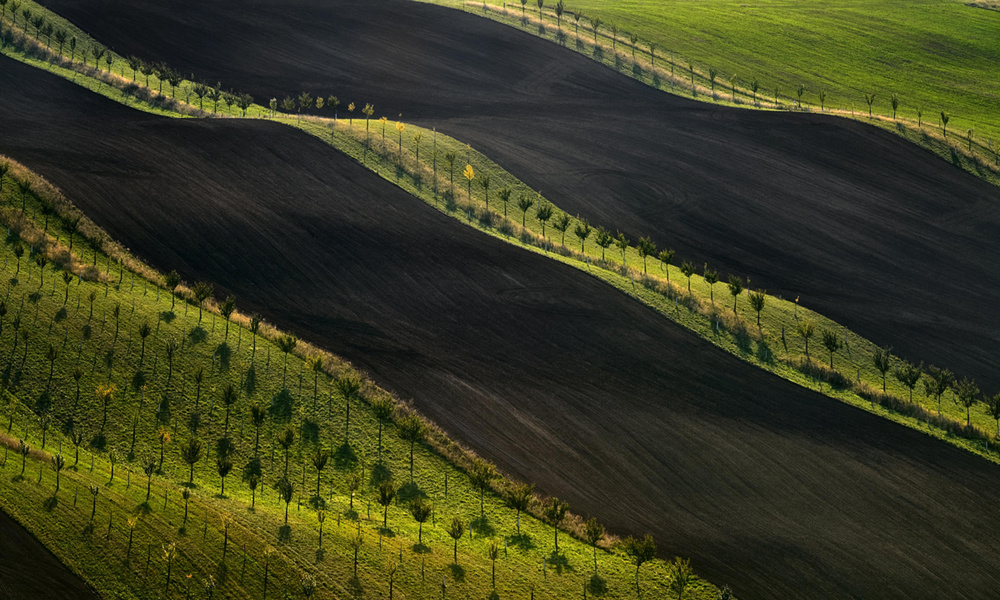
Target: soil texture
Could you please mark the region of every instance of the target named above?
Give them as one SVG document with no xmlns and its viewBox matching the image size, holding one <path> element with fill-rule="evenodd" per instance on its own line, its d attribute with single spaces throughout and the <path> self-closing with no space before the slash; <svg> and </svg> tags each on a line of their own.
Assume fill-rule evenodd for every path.
<svg viewBox="0 0 1000 600">
<path fill-rule="evenodd" d="M 233 120 L 173 120 L 138 113 L 37 69 L 0 57 L 0 150 L 47 177 L 113 236 L 162 270 L 178 269 L 187 281 L 212 280 L 219 294 L 236 293 L 240 306 L 353 361 L 382 385 L 408 399 L 452 435 L 514 475 L 537 482 L 543 492 L 567 499 L 578 514 L 597 516 L 619 535 L 653 533 L 663 556 L 691 556 L 699 573 L 747 599 L 852 598 L 984 598 L 1000 585 L 1000 556 L 992 533 L 1000 517 L 1000 468 L 968 453 L 774 377 L 716 348 L 585 273 L 503 243 L 461 225 L 382 180 L 317 139 L 272 122 Z M 589 564 L 565 566 L 583 576 Z"/>
</svg>

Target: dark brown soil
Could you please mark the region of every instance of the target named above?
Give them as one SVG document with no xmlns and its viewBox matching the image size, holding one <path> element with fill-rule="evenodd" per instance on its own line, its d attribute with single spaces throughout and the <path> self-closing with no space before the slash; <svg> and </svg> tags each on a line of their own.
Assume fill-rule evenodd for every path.
<svg viewBox="0 0 1000 600">
<path fill-rule="evenodd" d="M 373 102 L 378 114 L 419 121 L 471 143 L 567 210 L 626 233 L 634 240 L 648 234 L 661 246 L 677 248 L 680 258 L 750 278 L 753 284 L 812 307 L 909 359 L 936 363 L 977 379 L 991 391 L 1000 391 L 1000 374 L 993 359 L 1000 340 L 1000 321 L 994 314 L 1000 275 L 1000 191 L 892 135 L 840 118 L 723 109 L 659 93 L 556 45 L 457 11 L 412 2 L 333 0 L 260 0 L 242 11 L 221 0 L 43 0 L 119 51 L 169 63 L 206 81 L 251 91 L 259 100 L 300 93 L 337 94 L 343 102 Z"/>
<path fill-rule="evenodd" d="M 413 402 L 444 429 L 513 474 L 538 482 L 541 491 L 567 499 L 579 514 L 598 516 L 619 534 L 653 532 L 663 556 L 691 556 L 699 573 L 720 584 L 730 583 L 742 599 L 984 598 L 1000 585 L 1000 557 L 993 532 L 1000 517 L 1000 469 L 958 449 L 775 378 L 717 349 L 584 273 L 517 249 L 456 223 L 363 169 L 314 138 L 276 124 L 235 120 L 180 121 L 139 114 L 35 69 L 0 57 L 0 149 L 49 178 L 113 236 L 162 269 L 178 269 L 188 280 L 209 279 L 237 295 L 243 310 L 259 310 L 271 320 L 365 368 L 381 384 Z M 590 567 L 570 565 L 580 574 Z"/>
<path fill-rule="evenodd" d="M 23 527 L 4 512 L 0 510 L 0 600 L 96 600 L 101 597 L 80 578 L 73 573 Z M 1 476 L 9 476 L 8 472 Z"/>
</svg>

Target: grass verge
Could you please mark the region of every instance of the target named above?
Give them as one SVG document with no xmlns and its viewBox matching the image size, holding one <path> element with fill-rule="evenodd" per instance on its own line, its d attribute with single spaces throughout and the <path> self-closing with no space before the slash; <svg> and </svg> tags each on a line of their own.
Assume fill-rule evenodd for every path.
<svg viewBox="0 0 1000 600">
<path fill-rule="evenodd" d="M 902 363 L 892 356 L 889 375 L 884 381 L 873 360 L 879 346 L 796 302 L 765 294 L 765 307 L 758 316 L 751 308 L 747 290 L 736 300 L 737 309 L 731 312 L 713 298 L 715 290 L 727 296 L 725 279 L 714 285 L 705 280 L 703 268 L 686 278 L 681 268 L 683 257 L 673 257 L 669 265 L 659 261 L 656 251 L 645 257 L 633 240 L 621 251 L 613 244 L 606 250 L 595 245 L 596 228 L 578 251 L 571 247 L 576 229 L 590 225 L 565 213 L 483 155 L 458 140 L 422 128 L 382 118 L 336 120 L 287 114 L 254 104 L 246 112 L 251 118 L 271 118 L 320 138 L 409 193 L 470 226 L 530 250 L 551 256 L 593 274 L 660 311 L 667 317 L 731 353 L 794 382 L 938 437 L 996 462 L 1000 461 L 1000 427 L 989 411 L 978 408 L 970 414 L 956 402 L 943 402 L 919 392 L 911 398 L 908 389 L 891 375 Z M 66 60 L 25 35 L 5 53 L 45 69 L 61 63 L 61 73 L 80 83 L 78 75 L 103 77 L 109 84 L 90 85 L 90 89 L 121 102 L 154 107 L 169 104 L 178 110 L 170 116 L 208 115 L 206 111 L 187 103 L 194 84 L 185 80 L 177 86 L 181 100 L 139 85 L 140 91 L 121 95 L 121 90 L 134 84 L 123 78 Z M 940 153 L 953 156 L 954 147 L 943 143 L 935 146 L 935 137 L 901 123 L 884 124 Z M 819 360 L 823 332 L 834 333 L 841 346 L 826 360 Z M 813 324 L 812 353 L 807 353 L 807 340 L 797 333 L 802 322 Z M 995 173 L 980 162 L 959 163 L 978 166 L 981 176 L 994 177 Z M 539 207 L 551 207 L 551 219 L 539 220 Z M 534 201 L 526 211 L 517 208 L 521 197 Z M 479 11 L 498 13 L 487 4 L 474 4 Z M 564 232 L 553 229 L 559 218 L 566 219 Z M 500 200 L 500 189 L 510 189 L 509 201 Z M 472 180 L 463 176 L 466 166 L 472 167 Z M 211 115 L 220 117 L 215 106 Z"/>
<path fill-rule="evenodd" d="M 633 597 L 635 568 L 612 538 L 602 541 L 594 574 L 594 549 L 568 533 L 581 531 L 579 518 L 569 516 L 555 551 L 553 527 L 532 515 L 543 510 L 538 498 L 521 517 L 503 501 L 513 482 L 495 477 L 482 496 L 467 473 L 483 463 L 429 426 L 413 447 L 401 434 L 413 413 L 342 362 L 300 345 L 286 354 L 280 331 L 257 332 L 221 316 L 213 305 L 203 311 L 185 288 L 173 295 L 149 267 L 127 268 L 124 251 L 92 229 L 75 227 L 79 214 L 58 192 L 14 162 L 0 193 L 0 220 L 8 229 L 0 275 L 5 287 L 0 305 L 0 392 L 4 418 L 0 426 L 0 505 L 107 598 L 154 598 L 184 595 L 255 598 L 314 594 L 318 597 L 388 596 L 390 588 L 403 597 L 570 597 L 583 591 L 612 598 Z M 642 591 L 663 597 L 671 580 L 667 563 L 658 560 L 641 567 Z M 693 578 L 686 598 L 714 598 L 717 590 L 709 583 Z M 419 498 L 434 507 L 422 529 L 411 514 L 411 503 Z M 455 517 L 463 521 L 457 548 L 448 531 Z M 387 483 L 395 494 L 385 509 L 377 499 Z M 360 381 L 358 394 L 345 394 L 340 382 Z M 284 502 L 275 483 L 286 479 L 290 491 Z M 495 588 L 489 544 L 497 546 Z M 30 178 L 35 184 L 23 196 L 17 183 Z M 249 483 L 255 468 L 262 473 L 253 488 Z M 375 416 L 379 406 L 389 406 L 381 421 Z M 354 567 L 354 544 L 359 544 L 357 571 Z"/>
<path fill-rule="evenodd" d="M 687 14 L 693 24 L 678 25 L 674 12 L 658 14 L 656 19 L 645 18 L 654 12 L 665 10 L 660 3 L 610 2 L 604 0 L 581 0 L 579 13 L 596 17 L 600 14 L 606 17 L 594 32 L 593 22 L 586 17 L 579 20 L 579 27 L 569 7 L 559 20 L 551 6 L 538 11 L 534 2 L 523 15 L 519 4 L 467 0 L 417 0 L 453 8 L 487 18 L 562 45 L 651 87 L 693 99 L 741 108 L 817 112 L 853 119 L 896 133 L 966 171 L 1000 186 L 1000 128 L 991 107 L 996 94 L 982 85 L 985 80 L 980 76 L 990 68 L 986 63 L 977 70 L 966 65 L 949 65 L 954 70 L 935 74 L 939 81 L 929 99 L 919 96 L 927 90 L 916 77 L 872 86 L 851 87 L 843 78 L 848 77 L 836 62 L 843 54 L 831 51 L 821 64 L 840 79 L 816 76 L 812 70 L 818 66 L 802 65 L 794 77 L 786 74 L 772 80 L 763 74 L 780 60 L 803 62 L 787 49 L 777 55 L 770 49 L 765 58 L 754 56 L 752 60 L 740 54 L 740 49 L 752 46 L 744 36 L 757 34 L 746 26 L 746 17 L 740 17 L 738 26 L 745 29 L 743 36 L 719 37 L 726 42 L 690 50 L 662 32 L 675 26 L 695 29 L 694 18 L 709 18 L 710 15 Z M 703 4 L 693 8 L 673 2 L 681 14 L 723 11 Z M 787 19 L 783 2 L 775 2 L 767 8 Z M 609 14 L 617 15 L 622 28 L 614 32 Z M 866 94 L 875 94 L 872 111 L 869 111 Z M 728 39 L 743 39 L 749 46 L 732 45 Z M 952 74 L 964 83 L 956 86 L 946 78 Z M 946 127 L 941 123 L 942 113 L 948 113 L 949 121 Z M 823 48 L 829 38 L 816 41 L 816 47 Z M 892 109 L 892 95 L 897 95 L 897 110 Z M 916 69 L 908 58 L 895 57 Z M 801 56 L 815 57 L 815 52 L 802 53 Z M 813 14 L 824 9 L 815 8 L 808 13 Z M 651 27 L 653 20 L 661 26 Z"/>
</svg>

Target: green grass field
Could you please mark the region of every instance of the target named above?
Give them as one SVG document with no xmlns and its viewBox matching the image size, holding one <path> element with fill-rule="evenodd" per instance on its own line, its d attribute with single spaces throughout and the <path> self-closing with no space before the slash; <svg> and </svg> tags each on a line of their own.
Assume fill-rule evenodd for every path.
<svg viewBox="0 0 1000 600">
<path fill-rule="evenodd" d="M 492 493 L 479 532 L 461 539 L 460 571 L 450 564 L 447 539 L 440 521 L 424 531 L 429 553 L 414 547 L 415 524 L 398 502 L 389 509 L 391 535 L 382 536 L 377 506 L 368 517 L 371 486 L 357 497 L 357 520 L 347 525 L 345 475 L 364 464 L 369 486 L 388 470 L 401 484 L 409 481 L 405 446 L 389 428 L 382 470 L 373 470 L 376 426 L 365 402 L 352 411 L 351 453 L 343 452 L 344 406 L 324 374 L 315 400 L 302 356 L 289 358 L 288 395 L 281 393 L 280 353 L 271 341 L 260 340 L 254 364 L 255 391 L 236 402 L 230 427 L 236 458 L 225 498 L 218 497 L 214 449 L 224 417 L 217 398 L 228 381 L 247 391 L 249 332 L 234 325 L 224 345 L 224 323 L 212 312 L 198 328 L 196 309 L 183 302 L 169 312 L 169 294 L 131 275 L 100 254 L 97 265 L 113 285 L 72 282 L 68 288 L 49 267 L 44 286 L 37 287 L 38 267 L 22 258 L 17 284 L 8 288 L 6 326 L 0 333 L 0 367 L 6 367 L 6 412 L 14 417 L 11 432 L 40 446 L 42 414 L 49 414 L 47 453 L 62 446 L 63 456 L 70 457 L 69 438 L 58 431 L 72 412 L 72 370 L 82 364 L 80 409 L 92 440 L 98 411 L 94 389 L 109 378 L 117 385 L 119 410 L 110 412 L 107 428 L 109 445 L 121 456 L 114 486 L 100 488 L 101 526 L 81 537 L 89 522 L 87 484 L 109 480 L 107 453 L 98 453 L 92 475 L 86 450 L 79 470 L 66 471 L 59 502 L 51 502 L 54 475 L 42 456 L 30 464 L 26 479 L 0 478 L 5 507 L 64 560 L 100 589 L 135 597 L 154 597 L 154 577 L 166 582 L 162 543 L 176 540 L 181 553 L 175 575 L 193 573 L 196 581 L 218 573 L 224 515 L 232 519 L 227 580 L 231 597 L 260 597 L 265 547 L 273 548 L 273 580 L 292 589 L 307 572 L 330 593 L 387 592 L 386 568 L 403 555 L 395 584 L 410 597 L 438 597 L 442 575 L 451 596 L 488 594 L 486 542 L 511 536 L 513 516 Z M 372 123 L 372 144 L 367 145 L 363 121 L 281 118 L 283 122 L 323 139 L 427 203 L 482 231 L 586 271 L 659 310 L 662 314 L 732 353 L 791 380 L 859 406 L 870 407 L 858 392 L 882 386 L 870 359 L 876 345 L 794 303 L 768 296 L 759 329 L 744 292 L 735 318 L 724 283 L 715 285 L 715 306 L 704 278 L 694 275 L 690 295 L 678 267 L 669 266 L 670 285 L 655 258 L 649 258 L 650 277 L 641 277 L 642 260 L 632 242 L 621 261 L 613 245 L 604 261 L 591 236 L 582 254 L 570 222 L 565 246 L 556 242 L 551 220 L 543 238 L 536 205 L 527 212 L 523 231 L 516 198 L 537 195 L 493 162 L 455 140 L 406 126 L 401 165 L 397 162 L 395 122 L 387 123 L 388 143 L 380 142 L 380 123 Z M 537 520 L 523 521 L 531 543 L 515 547 L 498 565 L 499 597 L 523 597 L 534 587 L 539 597 L 563 597 L 577 593 L 588 580 L 589 550 L 579 542 L 560 543 L 561 555 L 552 556 L 548 528 Z M 269 417 L 264 439 L 265 472 L 272 478 L 283 462 L 280 450 L 272 457 L 271 442 L 290 423 L 297 431 L 290 472 L 297 494 L 291 505 L 291 539 L 281 540 L 281 508 L 271 487 L 258 496 L 258 511 L 248 512 L 249 491 L 239 480 L 239 471 L 253 451 L 247 412 L 252 401 L 270 407 L 273 399 L 290 400 L 290 414 Z M 436 504 L 438 515 L 475 520 L 477 499 L 461 469 L 447 460 L 450 444 L 436 433 L 432 444 L 418 446 L 415 485 Z M 968 439 L 951 434 L 966 412 L 948 401 L 944 405 L 945 429 L 873 403 L 869 410 L 997 461 L 997 454 L 986 450 L 987 433 Z M 801 319 L 812 319 L 818 327 L 811 354 L 816 363 L 829 360 L 818 339 L 821 328 L 833 330 L 847 343 L 833 358 L 843 380 L 861 380 L 832 388 L 818 368 L 801 369 L 805 346 L 793 331 Z M 310 504 L 315 474 L 307 459 L 316 442 L 301 442 L 305 432 L 335 453 L 320 489 L 329 509 L 325 541 L 328 560 L 317 560 L 317 520 Z M 73 70 L 49 65 L 8 49 L 6 53 L 136 108 L 179 117 L 175 112 L 123 97 L 119 89 Z M 192 522 L 180 533 L 183 511 L 180 495 L 186 469 L 177 448 L 195 434 L 204 441 L 203 457 L 196 467 Z M 612 598 L 634 594 L 629 563 L 623 555 L 603 553 L 601 572 Z M 156 433 L 161 425 L 171 431 L 163 474 L 154 476 L 153 499 L 146 508 L 142 460 L 160 452 Z M 124 516 L 142 510 L 135 552 L 153 552 L 149 573 L 135 556 L 130 569 L 119 569 L 129 533 Z M 491 187 L 491 212 L 486 216 L 483 188 L 476 184 L 485 174 L 512 187 L 512 200 L 506 208 L 498 201 L 499 183 Z M 360 523 L 365 537 L 357 580 L 348 571 L 349 539 Z M 457 153 L 454 203 L 446 203 L 440 193 L 451 187 L 443 156 L 448 150 Z M 136 328 L 144 321 L 155 327 L 141 370 Z M 658 562 L 643 575 L 643 587 L 665 586 L 667 566 Z M 191 404 L 192 374 L 200 368 L 207 374 L 198 411 Z M 166 340 L 182 341 L 171 375 L 164 373 Z M 14 350 L 11 320 L 16 313 L 29 339 Z M 973 425 L 990 432 L 996 424 L 980 407 L 973 411 Z M 471 200 L 461 171 L 468 161 L 477 173 Z M 121 306 L 121 331 L 115 343 L 109 314 L 115 304 Z M 18 269 L 8 244 L 4 251 L 4 281 Z M 691 597 L 713 597 L 714 587 L 698 581 Z M 53 219 L 49 233 L 66 240 L 65 224 Z M 248 549 L 247 570 L 235 579 L 244 543 Z M 96 292 L 94 320 L 88 316 L 88 288 Z M 914 399 L 928 412 L 937 406 L 919 393 Z M 905 390 L 890 377 L 889 394 L 905 396 Z M 196 434 L 189 427 L 192 411 L 203 419 Z M 5 467 L 10 474 L 20 465 L 12 452 Z M 348 367 L 330 358 L 331 372 L 339 374 Z M 112 536 L 106 541 L 102 530 L 110 513 Z M 136 370 L 148 371 L 144 385 L 136 385 Z M 58 351 L 54 364 L 47 359 L 49 343 Z M 447 499 L 443 493 L 445 472 L 452 483 Z M 421 161 L 416 162 L 416 133 L 420 134 Z M 9 182 L 4 196 L 19 201 Z M 267 111 L 257 105 L 249 114 L 262 117 Z M 136 446 L 131 449 L 132 423 L 136 424 Z M 38 219 L 37 197 L 28 212 Z M 116 346 L 109 369 L 107 349 Z M 368 385 L 369 398 L 382 393 Z M 140 272 L 154 274 L 129 260 Z"/>
<path fill-rule="evenodd" d="M 673 52 L 681 65 L 690 61 L 704 73 L 712 66 L 719 71 L 718 81 L 728 82 L 734 74 L 744 81 L 757 77 L 763 89 L 772 93 L 776 85 L 789 99 L 801 84 L 806 88 L 803 100 L 816 107 L 820 90 L 827 91 L 827 106 L 868 111 L 864 94 L 876 93 L 875 110 L 882 115 L 891 114 L 890 95 L 899 95 L 901 115 L 916 121 L 916 109 L 923 108 L 925 122 L 936 123 L 941 109 L 953 115 L 949 128 L 962 133 L 974 128 L 979 138 L 1000 141 L 1000 116 L 997 111 L 998 93 L 992 75 L 1000 58 L 1000 13 L 968 6 L 957 0 L 843 0 L 836 2 L 773 0 L 749 3 L 730 0 L 712 0 L 697 3 L 672 0 L 572 0 L 566 3 L 567 13 L 582 12 L 585 17 L 601 17 L 609 34 L 612 23 L 641 38 L 640 46 L 656 43 L 662 56 Z M 573 16 L 563 17 L 568 29 L 573 30 Z M 581 28 L 590 31 L 590 20 L 583 20 Z M 520 8 L 520 4 L 507 2 L 508 8 Z M 529 1 L 529 11 L 537 4 Z"/>
<path fill-rule="evenodd" d="M 614 245 L 607 249 L 605 262 L 592 234 L 587 241 L 585 254 L 579 251 L 579 241 L 573 233 L 579 221 L 571 216 L 563 244 L 552 223 L 564 212 L 553 206 L 553 216 L 544 229 L 537 217 L 538 206 L 550 203 L 494 162 L 457 140 L 406 123 L 402 138 L 402 165 L 398 159 L 398 133 L 395 121 L 385 121 L 385 142 L 382 137 L 383 125 L 376 114 L 368 126 L 361 118 L 352 121 L 278 115 L 276 121 L 298 128 L 330 144 L 404 190 L 470 226 L 530 250 L 541 253 L 591 273 L 658 310 L 668 318 L 743 359 L 810 388 L 873 411 L 999 462 L 995 422 L 981 404 L 973 409 L 971 424 L 976 429 L 957 436 L 965 422 L 965 408 L 950 401 L 941 404 L 941 419 L 932 425 L 926 422 L 937 414 L 938 404 L 917 389 L 912 407 L 898 401 L 909 396 L 908 391 L 889 374 L 884 404 L 902 410 L 897 412 L 866 400 L 872 390 L 881 390 L 882 380 L 871 360 L 877 345 L 830 320 L 790 301 L 768 295 L 759 328 L 745 292 L 741 298 L 738 319 L 723 307 L 729 298 L 724 280 L 714 286 L 718 307 L 710 301 L 711 289 L 699 272 L 693 276 L 689 296 L 679 266 L 685 257 L 676 257 L 666 272 L 653 255 L 647 259 L 649 275 L 644 277 L 636 240 L 631 240 L 622 261 Z M 80 77 L 81 73 L 9 50 L 7 54 L 68 78 L 89 89 L 136 108 L 171 116 L 182 116 L 154 102 L 143 103 L 118 92 L 127 79 L 100 74 L 115 85 L 100 82 L 95 76 Z M 829 362 L 820 342 L 823 329 L 835 332 L 844 345 L 835 355 L 835 373 L 819 371 L 814 366 Z M 912 128 L 893 126 L 897 132 L 938 152 L 944 159 L 948 155 L 947 145 Z M 802 319 L 809 319 L 815 324 L 810 366 L 804 369 L 805 341 L 795 333 Z M 447 203 L 441 195 L 451 187 L 452 174 L 444 158 L 449 151 L 455 154 L 453 203 Z M 537 200 L 524 217 L 525 229 L 521 228 L 521 214 L 515 203 L 521 195 Z M 486 175 L 492 180 L 490 216 L 484 219 L 486 193 L 479 184 Z M 461 173 L 468 162 L 475 172 L 470 203 L 468 182 Z M 271 111 L 256 104 L 247 112 L 250 117 L 265 118 Z M 507 207 L 499 201 L 499 191 L 503 184 L 512 190 Z M 186 98 L 192 82 L 185 81 L 178 87 L 177 98 Z M 177 106 L 189 112 L 197 108 L 180 101 Z M 833 388 L 826 381 L 839 378 L 841 385 Z M 154 90 L 159 86 L 154 77 L 150 84 Z M 978 174 L 994 178 L 990 170 Z M 913 411 L 926 411 L 914 419 Z M 415 160 L 419 145 L 420 161 Z"/>
<path fill-rule="evenodd" d="M 988 74 L 1000 51 L 1000 45 L 990 35 L 1000 21 L 1000 14 L 955 3 L 938 4 L 923 13 L 923 4 L 900 8 L 856 4 L 838 11 L 825 6 L 775 3 L 766 7 L 759 5 L 584 1 L 567 5 L 559 30 L 553 3 L 546 3 L 539 18 L 537 3 L 529 2 L 523 19 L 519 3 L 469 0 L 418 0 L 463 10 L 516 27 L 577 51 L 625 75 L 662 90 L 719 104 L 773 110 L 817 111 L 852 118 L 895 133 L 993 184 L 1000 184 L 1000 127 L 995 108 L 997 93 L 989 84 Z M 591 17 L 601 18 L 595 44 Z M 941 112 L 948 114 L 947 132 L 942 126 Z M 871 116 L 866 99 L 874 93 Z M 892 95 L 897 97 L 897 113 L 892 112 Z M 884 15 L 901 15 L 893 21 Z M 633 51 L 632 34 L 638 36 Z"/>
<path fill-rule="evenodd" d="M 593 549 L 563 533 L 554 552 L 552 527 L 531 516 L 517 517 L 494 490 L 487 492 L 482 516 L 479 495 L 457 462 L 468 466 L 470 458 L 434 429 L 426 442 L 417 443 L 412 478 L 409 469 L 409 446 L 392 423 L 385 425 L 382 452 L 370 402 L 388 395 L 366 382 L 359 398 L 346 399 L 335 386 L 337 378 L 353 374 L 349 367 L 329 356 L 318 372 L 307 359 L 317 351 L 302 347 L 288 357 L 287 372 L 272 329 L 254 338 L 239 315 L 227 329 L 225 319 L 171 294 L 92 246 L 99 233 L 89 224 L 73 236 L 74 254 L 70 255 L 68 221 L 77 215 L 37 179 L 22 216 L 16 178 L 7 176 L 0 199 L 0 219 L 12 229 L 2 248 L 3 315 L 0 333 L 0 384 L 3 390 L 1 504 L 67 563 L 109 598 L 161 598 L 167 585 L 166 544 L 177 544 L 170 562 L 173 595 L 214 576 L 220 598 L 262 598 L 265 562 L 273 598 L 286 589 L 298 598 L 304 577 L 315 581 L 318 597 L 388 596 L 390 568 L 394 567 L 394 589 L 410 598 L 440 597 L 443 580 L 449 597 L 488 597 L 492 592 L 488 543 L 498 541 L 497 597 L 564 598 L 581 592 L 584 584 L 610 597 L 634 597 L 634 566 L 619 549 L 598 552 L 599 578 L 593 580 Z M 276 441 L 287 430 L 295 435 L 288 452 L 288 477 L 294 488 L 287 528 L 283 522 L 284 506 L 272 486 L 284 473 L 286 456 Z M 640 583 L 645 591 L 662 597 L 670 579 L 664 562 L 643 566 Z M 243 466 L 259 454 L 264 475 L 251 511 L 251 489 L 240 480 Z M 409 501 L 420 496 L 435 505 L 419 545 L 417 524 L 408 511 Z M 399 489 L 384 528 L 382 509 L 373 499 L 381 482 L 389 480 Z M 202 445 L 191 488 L 180 448 L 197 439 Z M 455 516 L 466 522 L 456 565 L 447 528 Z M 715 598 L 715 587 L 695 579 L 685 598 Z M 222 496 L 218 456 L 227 445 L 232 468 Z M 255 450 L 257 429 L 251 419 L 251 406 L 265 409 L 258 454 Z M 22 438 L 33 448 L 22 477 L 17 441 Z M 51 459 L 58 454 L 66 460 L 57 495 Z M 362 536 L 357 578 L 353 572 L 351 538 Z M 328 465 L 318 473 L 311 459 L 320 448 L 330 453 Z M 228 384 L 237 389 L 237 399 L 228 411 L 220 398 Z M 323 552 L 319 551 L 317 506 L 325 508 Z M 60 206 L 43 234 L 42 205 Z M 110 385 L 115 387 L 106 411 L 96 390 Z M 347 482 L 354 473 L 363 483 L 352 501 Z M 96 519 L 91 522 L 91 485 L 96 486 Z M 148 501 L 145 465 L 154 465 Z M 192 491 L 185 523 L 183 489 Z M 137 517 L 131 551 L 128 544 L 131 518 Z M 12 250 L 19 244 L 26 252 L 19 260 Z M 35 261 L 41 255 L 52 259 L 45 267 Z M 150 328 L 144 345 L 141 335 L 143 324 Z M 492 486 L 501 491 L 508 485 L 499 479 Z M 31 176 L 15 167 L 18 180 Z M 407 411 L 397 406 L 396 423 Z M 104 241 L 114 257 L 118 246 Z M 62 272 L 85 275 L 63 279 Z M 117 457 L 113 479 L 111 454 Z"/>
</svg>

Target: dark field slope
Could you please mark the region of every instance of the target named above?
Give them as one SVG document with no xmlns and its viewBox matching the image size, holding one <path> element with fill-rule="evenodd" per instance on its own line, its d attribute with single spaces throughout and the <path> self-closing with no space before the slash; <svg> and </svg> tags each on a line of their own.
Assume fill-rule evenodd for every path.
<svg viewBox="0 0 1000 600">
<path fill-rule="evenodd" d="M 95 600 L 100 597 L 81 579 L 74 574 L 24 528 L 0 510 L 0 600 Z M 2 476 L 10 476 L 10 470 L 4 472 Z"/>
<path fill-rule="evenodd" d="M 682 257 L 752 278 L 753 284 L 790 297 L 802 295 L 804 303 L 907 357 L 943 364 L 998 390 L 1000 375 L 992 358 L 1000 341 L 1000 320 L 994 315 L 995 295 L 1000 285 L 1000 192 L 891 135 L 839 119 L 723 109 L 661 94 L 555 45 L 460 12 L 408 2 L 329 0 L 260 0 L 244 11 L 219 0 L 181 0 L 166 3 L 143 0 L 44 0 L 119 51 L 167 61 L 206 80 L 248 90 L 260 99 L 300 92 L 335 93 L 344 101 L 374 102 L 378 113 L 421 121 L 473 144 L 569 211 L 637 236 L 650 234 L 662 246 L 676 247 Z"/>
<path fill-rule="evenodd" d="M 653 532 L 665 555 L 691 555 L 701 573 L 750 599 L 899 598 L 984 598 L 1000 585 L 1000 557 L 992 533 L 1000 517 L 1000 469 L 952 447 L 789 384 L 726 355 L 587 275 L 469 230 L 390 186 L 315 139 L 266 122 L 165 120 L 135 113 L 43 73 L 2 58 L 0 65 L 0 152 L 9 153 L 49 178 L 113 235 L 163 269 L 177 268 L 190 280 L 209 278 L 238 294 L 241 304 L 368 369 L 377 381 L 408 398 L 451 433 L 511 472 L 538 482 L 544 491 L 568 499 L 579 513 L 597 515 L 619 532 Z M 589 566 L 570 565 L 582 578 Z"/>
</svg>

